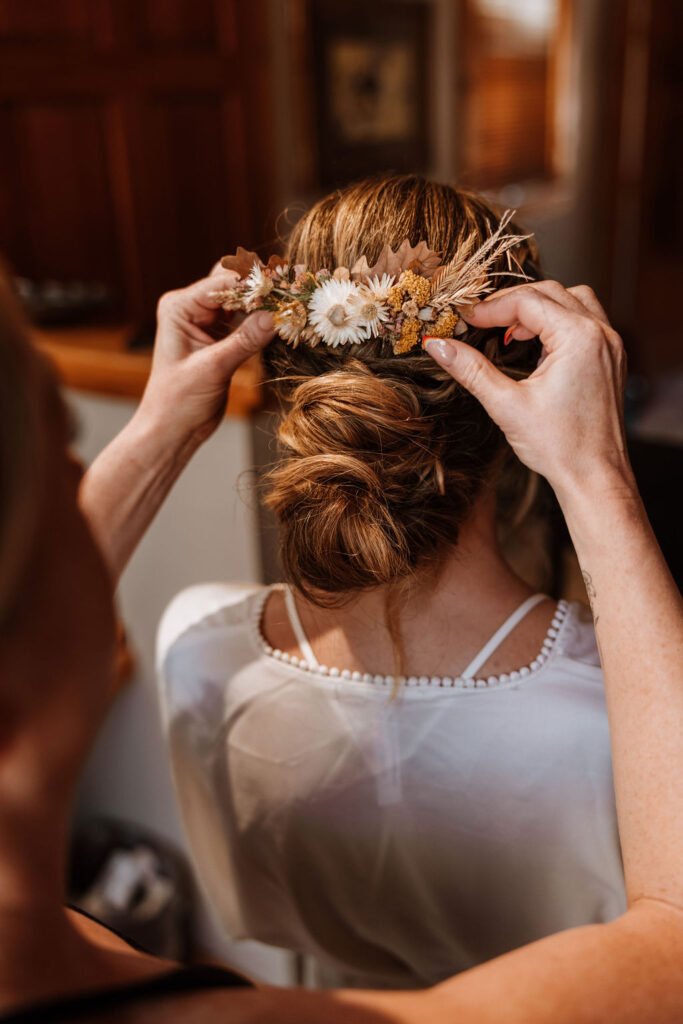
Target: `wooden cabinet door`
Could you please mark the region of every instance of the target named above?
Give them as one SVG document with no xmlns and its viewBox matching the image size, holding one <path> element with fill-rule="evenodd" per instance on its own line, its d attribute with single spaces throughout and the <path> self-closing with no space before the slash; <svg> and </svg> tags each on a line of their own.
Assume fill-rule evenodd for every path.
<svg viewBox="0 0 683 1024">
<path fill-rule="evenodd" d="M 236 244 L 259 245 L 270 234 L 273 212 L 268 170 L 272 162 L 269 92 L 270 72 L 264 0 L 243 4 L 231 0 L 0 0 L 0 249 L 17 273 L 35 279 L 102 281 L 116 291 L 119 314 L 142 324 L 151 320 L 159 293 L 204 274 L 215 260 Z"/>
</svg>

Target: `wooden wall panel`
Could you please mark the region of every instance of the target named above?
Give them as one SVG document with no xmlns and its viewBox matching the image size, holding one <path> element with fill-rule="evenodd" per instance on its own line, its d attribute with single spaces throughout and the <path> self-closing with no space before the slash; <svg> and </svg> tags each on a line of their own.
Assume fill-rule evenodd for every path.
<svg viewBox="0 0 683 1024">
<path fill-rule="evenodd" d="M 2 257 L 10 258 L 16 266 L 25 266 L 29 264 L 28 254 L 30 250 L 27 236 L 23 228 L 21 210 L 25 207 L 24 186 L 18 158 L 16 142 L 15 111 L 11 104 L 0 104 L 0 266 L 2 266 Z"/>
<path fill-rule="evenodd" d="M 243 142 L 239 103 L 236 98 L 217 93 L 190 96 L 166 95 L 152 97 L 140 112 L 148 153 L 154 155 L 134 176 L 135 201 L 144 208 L 144 228 L 140 241 L 145 287 L 150 297 L 199 277 L 238 239 L 249 235 L 251 228 L 244 201 L 246 185 Z"/>
<path fill-rule="evenodd" d="M 98 38 L 97 28 L 99 17 L 96 5 L 92 0 L 0 0 L 0 48 L 31 46 L 35 48 L 56 49 L 69 49 L 94 45 Z"/>
<path fill-rule="evenodd" d="M 210 0 L 139 0 L 137 11 L 139 41 L 142 46 L 149 49 L 194 49 L 211 51 L 216 49 L 217 27 L 215 4 Z"/>
<path fill-rule="evenodd" d="M 271 171 L 273 148 L 266 0 L 112 0 L 0 0 L 0 248 L 20 273 L 38 280 L 44 277 L 98 279 L 123 292 L 123 313 L 140 327 L 151 322 L 160 292 L 204 273 L 218 256 L 239 244 L 253 247 L 272 235 Z"/>
<path fill-rule="evenodd" d="M 104 111 L 101 104 L 88 101 L 58 104 L 38 100 L 30 105 L 19 104 L 8 110 L 9 136 L 5 141 L 5 154 L 16 169 L 15 187 L 21 190 L 8 214 L 13 224 L 7 237 L 0 225 L 0 246 L 10 252 L 13 239 L 20 239 L 20 252 L 14 257 L 15 269 L 22 274 L 55 279 L 80 278 L 93 281 L 107 281 L 120 288 L 120 261 L 112 205 L 112 198 L 107 161 Z"/>
</svg>

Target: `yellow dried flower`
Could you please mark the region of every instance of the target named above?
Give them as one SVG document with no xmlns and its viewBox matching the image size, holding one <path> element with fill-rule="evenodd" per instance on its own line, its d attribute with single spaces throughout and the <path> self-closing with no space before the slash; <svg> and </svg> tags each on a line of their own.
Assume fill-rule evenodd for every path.
<svg viewBox="0 0 683 1024">
<path fill-rule="evenodd" d="M 426 305 L 431 295 L 431 287 L 428 279 L 421 276 L 410 270 L 406 270 L 401 275 L 398 282 L 399 287 L 403 289 L 413 299 L 421 306 Z"/>
<path fill-rule="evenodd" d="M 296 300 L 286 304 L 285 309 L 288 312 L 290 321 L 292 325 L 301 328 L 306 324 L 307 314 L 305 306 L 300 301 Z"/>
<path fill-rule="evenodd" d="M 388 290 L 386 301 L 390 308 L 396 312 L 400 311 L 404 300 L 403 290 L 399 287 L 395 285 Z"/>
<path fill-rule="evenodd" d="M 272 315 L 276 329 L 283 339 L 292 343 L 296 346 L 301 337 L 302 329 L 306 326 L 307 314 L 305 306 L 298 300 L 280 303 Z"/>
<path fill-rule="evenodd" d="M 454 329 L 460 318 L 458 314 L 450 310 L 441 313 L 433 327 L 429 329 L 432 336 L 444 338 L 452 337 Z"/>
<path fill-rule="evenodd" d="M 401 354 L 407 352 L 420 342 L 422 328 L 422 324 L 420 320 L 416 318 L 407 318 L 404 322 L 402 327 L 400 336 L 393 349 L 394 354 Z"/>
</svg>

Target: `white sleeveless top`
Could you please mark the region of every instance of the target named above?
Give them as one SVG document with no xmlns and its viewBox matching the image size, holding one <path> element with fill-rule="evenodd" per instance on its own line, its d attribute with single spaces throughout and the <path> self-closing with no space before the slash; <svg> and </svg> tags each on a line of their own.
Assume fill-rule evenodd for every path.
<svg viewBox="0 0 683 1024">
<path fill-rule="evenodd" d="M 504 676 L 477 679 L 477 670 L 535 602 L 527 601 L 458 678 L 409 677 L 392 701 L 393 679 L 319 667 L 294 610 L 292 624 L 304 659 L 291 658 L 269 647 L 259 631 L 262 609 L 270 588 L 220 584 L 195 587 L 178 595 L 166 611 L 158 636 L 158 665 L 162 706 L 178 800 L 198 874 L 219 919 L 234 938 L 248 938 L 315 955 L 337 982 L 372 987 L 425 986 L 558 930 L 612 919 L 626 909 L 613 791 L 609 736 L 602 679 L 592 624 L 582 605 L 560 602 L 541 650 L 531 664 Z"/>
</svg>

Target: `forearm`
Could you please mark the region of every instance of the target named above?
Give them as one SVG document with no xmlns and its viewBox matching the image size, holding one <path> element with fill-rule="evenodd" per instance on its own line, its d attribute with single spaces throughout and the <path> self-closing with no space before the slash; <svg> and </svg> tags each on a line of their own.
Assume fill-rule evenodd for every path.
<svg viewBox="0 0 683 1024">
<path fill-rule="evenodd" d="M 683 950 L 683 917 L 671 909 L 653 904 L 639 904 L 614 922 L 573 929 L 550 936 L 477 967 L 432 990 L 434 1001 L 430 1021 L 451 1019 L 476 1024 L 501 1021 L 501 1006 L 505 1006 L 504 1020 L 509 1024 L 594 1024 L 617 1020 L 621 1024 L 679 1024 L 683 994 L 680 966 Z"/>
<path fill-rule="evenodd" d="M 462 1024 L 547 1024 L 603 1024 L 609 1020 L 625 1024 L 680 1024 L 683 987 L 680 964 L 683 953 L 683 917 L 669 908 L 650 904 L 637 906 L 612 923 L 578 928 L 552 935 L 469 970 L 427 990 L 411 992 L 383 992 L 345 991 L 329 994 L 340 1011 L 339 1018 L 319 1012 L 316 1020 L 364 1021 L 381 1020 L 405 1024 L 431 1024 L 435 1021 L 455 1021 Z M 292 990 L 293 1012 L 298 1001 L 296 1020 L 307 1021 L 305 999 L 315 994 Z"/>
<path fill-rule="evenodd" d="M 124 429 L 100 454 L 86 473 L 81 486 L 79 499 L 82 510 L 99 545 L 116 583 L 131 556 L 175 482 L 197 448 L 197 440 L 174 436 L 138 412 Z"/>
<path fill-rule="evenodd" d="M 609 474 L 597 484 L 572 487 L 558 493 L 591 599 L 605 681 L 612 742 L 615 784 L 628 898 L 630 903 L 644 896 L 663 900 L 683 909 L 683 603 L 652 532 L 635 485 L 628 472 Z"/>
</svg>

